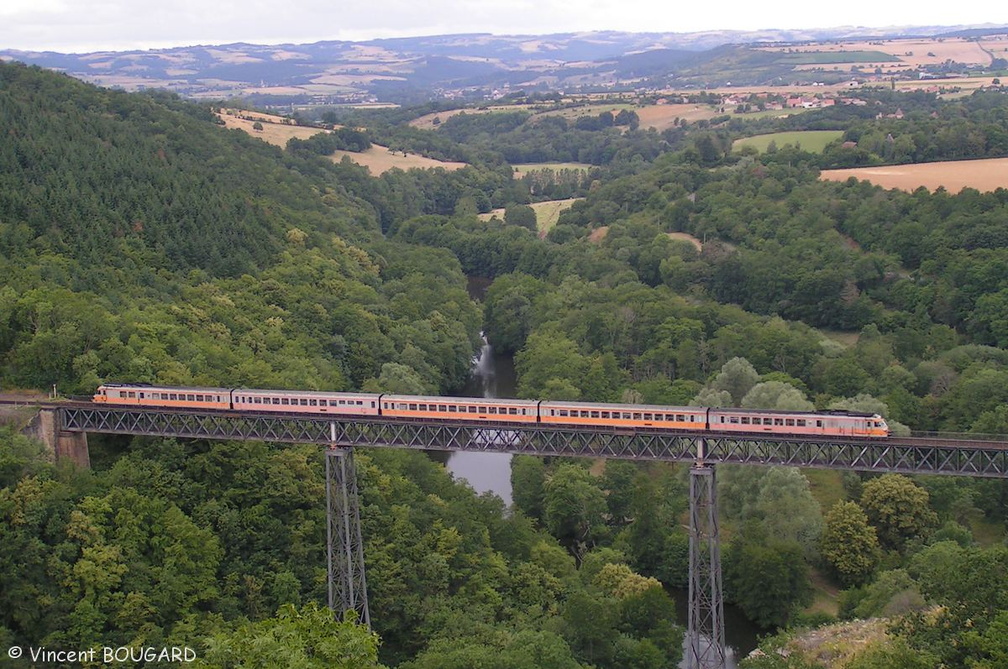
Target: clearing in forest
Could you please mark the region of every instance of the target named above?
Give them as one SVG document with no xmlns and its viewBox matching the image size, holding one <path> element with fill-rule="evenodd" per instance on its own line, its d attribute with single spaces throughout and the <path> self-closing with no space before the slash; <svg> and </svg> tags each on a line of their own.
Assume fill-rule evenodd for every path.
<svg viewBox="0 0 1008 669">
<path fill-rule="evenodd" d="M 466 163 L 441 161 L 414 154 L 397 151 L 393 152 L 384 146 L 372 144 L 371 148 L 363 152 L 355 152 L 339 150 L 333 153 L 330 157 L 334 162 L 339 162 L 345 157 L 352 161 L 369 169 L 372 175 L 377 176 L 393 168 L 405 170 L 416 168 L 424 169 L 441 168 L 448 170 L 456 170 L 466 166 Z"/>
<path fill-rule="evenodd" d="M 569 199 L 545 201 L 528 205 L 536 212 L 538 235 L 544 238 L 549 230 L 557 224 L 560 213 L 582 198 L 571 198 Z M 505 208 L 499 208 L 478 216 L 482 221 L 488 221 L 495 217 L 501 220 L 505 218 Z"/>
<path fill-rule="evenodd" d="M 292 138 L 305 139 L 325 131 L 318 128 L 298 126 L 283 117 L 253 111 L 232 109 L 225 109 L 216 116 L 223 120 L 225 127 L 232 129 L 239 129 L 254 137 L 257 137 L 268 143 L 285 148 L 288 140 Z M 253 129 L 256 122 L 262 126 L 261 130 Z"/>
<path fill-rule="evenodd" d="M 922 186 L 932 191 L 942 187 L 947 191 L 954 194 L 965 188 L 973 188 L 982 192 L 993 191 L 999 188 L 1008 188 L 1008 158 L 921 163 L 887 166 L 829 170 L 822 171 L 821 178 L 836 181 L 844 181 L 849 178 L 868 181 L 884 188 L 912 191 Z"/>
</svg>

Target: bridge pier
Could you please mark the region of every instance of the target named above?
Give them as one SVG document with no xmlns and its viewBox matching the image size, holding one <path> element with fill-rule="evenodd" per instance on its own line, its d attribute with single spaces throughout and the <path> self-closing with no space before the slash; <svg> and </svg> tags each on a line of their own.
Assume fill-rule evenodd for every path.
<svg viewBox="0 0 1008 669">
<path fill-rule="evenodd" d="M 724 640 L 723 594 L 716 498 L 716 480 L 714 466 L 703 463 L 704 439 L 699 439 L 699 458 L 690 471 L 689 605 L 687 637 L 687 668 L 692 669 L 726 669 L 726 654 Z"/>
<path fill-rule="evenodd" d="M 370 627 L 370 621 L 364 563 L 364 551 L 360 523 L 358 489 L 352 449 L 331 446 L 326 450 L 325 463 L 326 473 L 328 604 L 332 611 L 344 618 L 349 611 L 356 611 L 357 621 Z"/>
</svg>

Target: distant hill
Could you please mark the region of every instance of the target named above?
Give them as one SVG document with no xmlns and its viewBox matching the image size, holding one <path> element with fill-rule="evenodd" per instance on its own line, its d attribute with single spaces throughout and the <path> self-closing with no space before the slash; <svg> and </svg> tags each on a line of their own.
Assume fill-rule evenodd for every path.
<svg viewBox="0 0 1008 669">
<path fill-rule="evenodd" d="M 585 32 L 536 36 L 473 34 L 385 39 L 358 42 L 326 41 L 309 44 L 259 45 L 243 43 L 191 46 L 157 50 L 71 54 L 0 50 L 0 59 L 18 61 L 58 70 L 92 83 L 133 91 L 151 88 L 168 89 L 187 97 L 216 99 L 239 96 L 261 104 L 410 102 L 437 97 L 482 99 L 516 87 L 535 90 L 606 90 L 673 83 L 687 88 L 721 84 L 727 81 L 750 84 L 770 82 L 795 68 L 776 65 L 751 47 L 825 41 L 988 34 L 1006 29 L 989 26 L 915 26 L 878 29 L 852 26 L 811 30 L 713 31 L 686 33 Z M 735 50 L 727 63 L 723 60 L 726 46 Z"/>
</svg>

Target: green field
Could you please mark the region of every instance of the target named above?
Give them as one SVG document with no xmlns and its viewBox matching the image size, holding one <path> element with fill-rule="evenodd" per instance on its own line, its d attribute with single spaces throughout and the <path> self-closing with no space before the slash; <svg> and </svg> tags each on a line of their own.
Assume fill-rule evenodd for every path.
<svg viewBox="0 0 1008 669">
<path fill-rule="evenodd" d="M 828 130 L 824 131 L 805 131 L 785 132 L 762 135 L 736 140 L 733 145 L 733 150 L 739 150 L 744 147 L 751 146 L 762 152 L 766 151 L 771 142 L 775 143 L 778 148 L 788 145 L 797 146 L 804 150 L 812 152 L 822 152 L 826 145 L 842 136 L 844 132 L 837 130 Z"/>
<path fill-rule="evenodd" d="M 794 65 L 873 62 L 891 62 L 902 60 L 894 55 L 878 51 L 818 51 L 789 54 L 780 60 Z"/>
</svg>

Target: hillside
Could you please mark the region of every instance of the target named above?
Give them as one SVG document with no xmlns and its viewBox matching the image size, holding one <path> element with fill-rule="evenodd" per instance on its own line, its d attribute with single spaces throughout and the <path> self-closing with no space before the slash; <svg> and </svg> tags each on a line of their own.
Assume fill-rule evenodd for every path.
<svg viewBox="0 0 1008 669">
<path fill-rule="evenodd" d="M 854 57 L 856 66 L 901 64 L 906 51 L 961 54 L 924 44 L 936 35 L 949 42 L 963 39 L 954 36 L 957 27 L 917 26 L 893 27 L 883 31 L 851 26 L 816 30 L 711 31 L 696 33 L 628 33 L 615 31 L 538 35 L 469 34 L 356 41 L 325 41 L 308 44 L 259 45 L 244 43 L 138 51 L 68 54 L 0 50 L 0 60 L 14 60 L 56 69 L 93 83 L 130 90 L 164 88 L 192 98 L 219 99 L 240 96 L 257 104 L 372 104 L 376 102 L 413 102 L 442 96 L 454 99 L 487 99 L 512 90 L 601 90 L 674 87 L 700 88 L 730 84 L 780 85 L 851 76 L 850 57 L 837 55 L 832 45 L 843 40 L 851 44 L 888 40 L 887 54 L 878 54 L 871 63 Z M 961 57 L 956 63 L 990 65 L 991 57 L 977 48 L 973 58 Z M 912 64 L 936 62 L 918 57 Z M 902 49 L 901 40 L 914 43 Z M 984 35 L 998 32 L 987 28 Z"/>
</svg>

